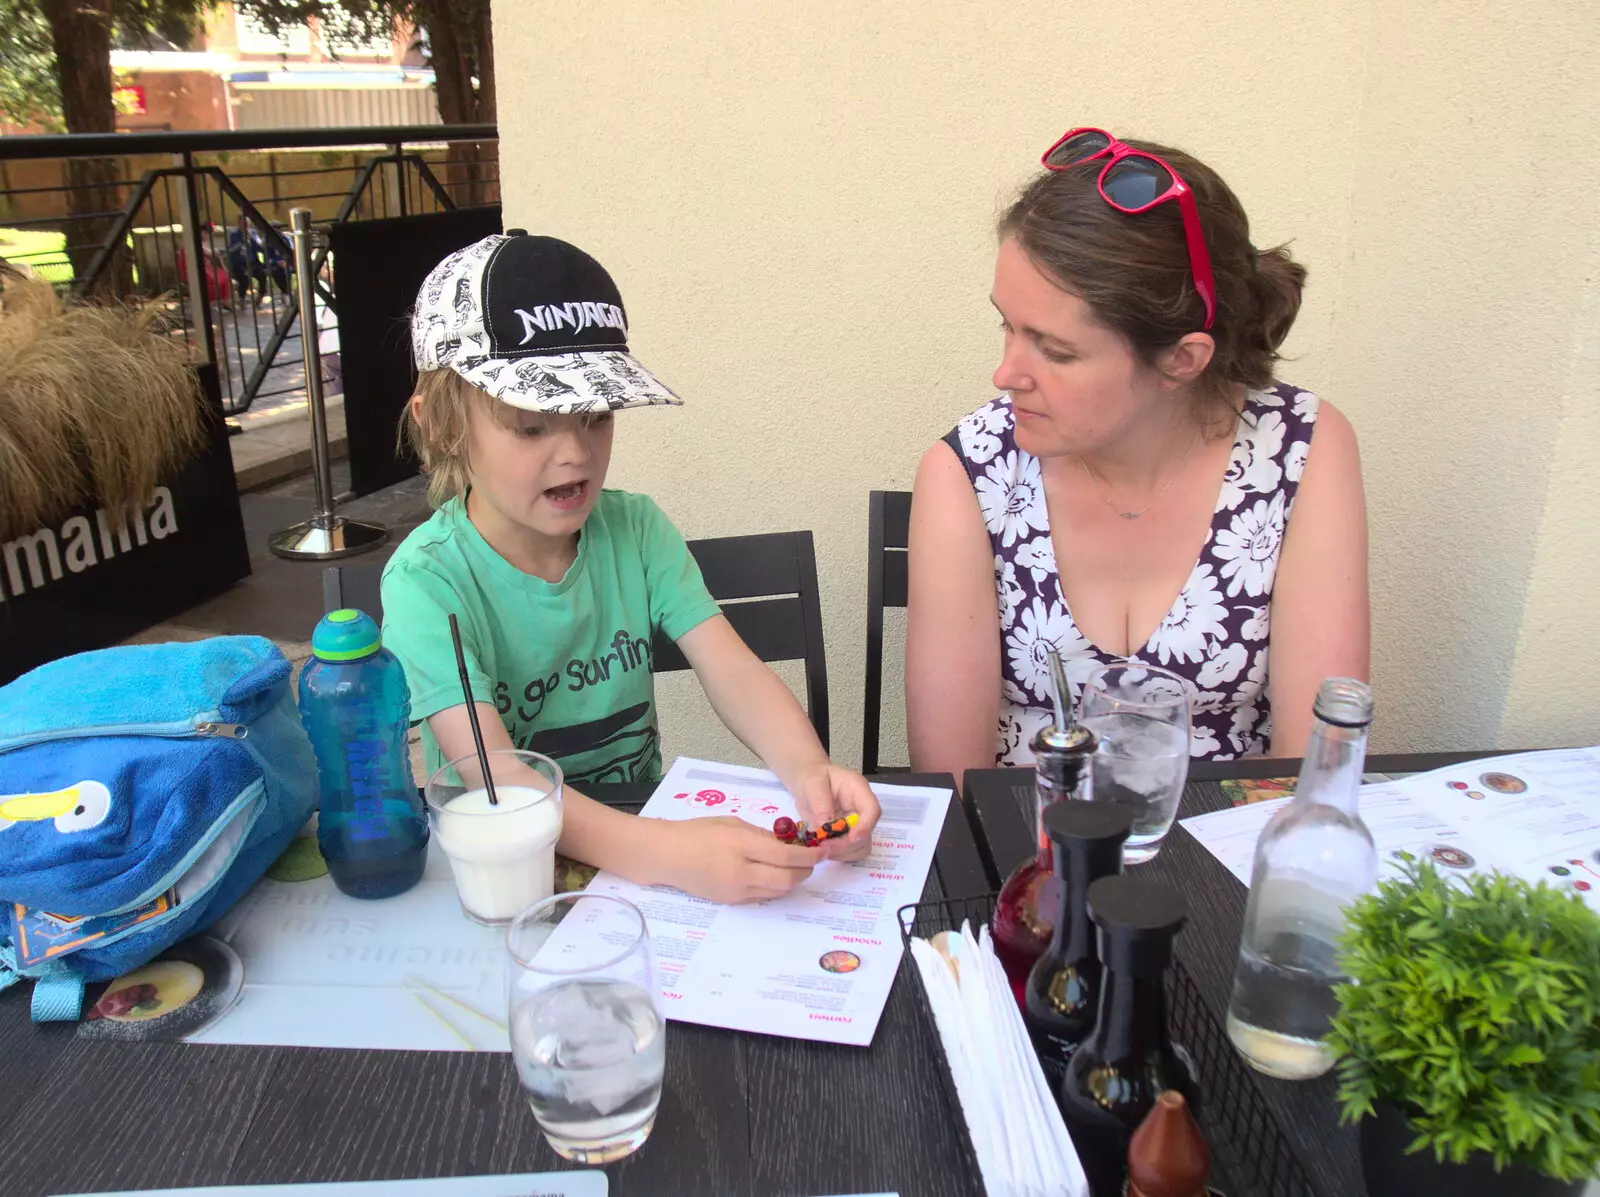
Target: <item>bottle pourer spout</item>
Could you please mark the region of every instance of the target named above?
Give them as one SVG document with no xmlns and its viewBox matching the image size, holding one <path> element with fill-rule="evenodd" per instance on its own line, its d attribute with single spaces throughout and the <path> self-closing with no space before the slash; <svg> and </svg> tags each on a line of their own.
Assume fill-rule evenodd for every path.
<svg viewBox="0 0 1600 1197">
<path fill-rule="evenodd" d="M 1096 742 L 1095 737 L 1085 729 L 1075 724 L 1071 717 L 1070 694 L 1064 666 L 1055 646 L 1046 644 L 1046 649 L 1054 714 L 1053 725 L 1040 731 L 1038 741 L 1044 746 L 1056 750 L 1074 752 L 1085 751 L 1093 753 Z"/>
<path fill-rule="evenodd" d="M 1067 704 L 1069 693 L 1064 667 L 1057 649 L 1053 644 L 1047 644 L 1046 648 L 1054 709 L 1055 727 L 1064 734 L 1071 722 L 1067 714 Z"/>
</svg>

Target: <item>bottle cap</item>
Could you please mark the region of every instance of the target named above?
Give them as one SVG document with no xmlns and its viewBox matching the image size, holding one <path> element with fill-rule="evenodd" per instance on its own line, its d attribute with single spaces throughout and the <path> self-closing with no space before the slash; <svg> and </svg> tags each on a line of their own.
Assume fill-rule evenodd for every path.
<svg viewBox="0 0 1600 1197">
<path fill-rule="evenodd" d="M 1128 1197 L 1204 1197 L 1211 1164 L 1208 1148 L 1183 1095 L 1175 1090 L 1165 1090 L 1159 1094 L 1156 1102 L 1133 1135 L 1128 1150 Z"/>
<path fill-rule="evenodd" d="M 1184 897 L 1174 888 L 1158 881 L 1118 874 L 1100 878 L 1091 884 L 1086 894 L 1086 908 L 1098 928 L 1098 950 L 1103 964 L 1114 971 L 1144 977 L 1159 977 L 1171 962 L 1173 940 L 1188 919 Z"/>
<path fill-rule="evenodd" d="M 1118 803 L 1097 801 L 1067 801 L 1055 803 L 1045 808 L 1042 815 L 1045 830 L 1052 841 L 1065 847 L 1078 843 L 1095 843 L 1111 841 L 1120 846 L 1131 833 L 1134 817 L 1133 809 Z"/>
<path fill-rule="evenodd" d="M 320 620 L 313 633 L 312 644 L 313 654 L 320 660 L 332 662 L 348 662 L 370 656 L 382 648 L 381 633 L 376 622 L 369 616 L 358 610 L 346 608 L 329 613 Z"/>
</svg>

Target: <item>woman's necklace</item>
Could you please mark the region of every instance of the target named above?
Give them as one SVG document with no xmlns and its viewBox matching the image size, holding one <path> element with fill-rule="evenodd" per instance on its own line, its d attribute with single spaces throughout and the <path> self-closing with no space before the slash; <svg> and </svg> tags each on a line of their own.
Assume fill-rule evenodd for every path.
<svg viewBox="0 0 1600 1197">
<path fill-rule="evenodd" d="M 1105 504 L 1119 517 L 1124 520 L 1136 520 L 1156 505 L 1172 487 L 1182 471 L 1200 438 L 1196 432 L 1178 466 L 1149 503 L 1135 511 L 1125 511 L 1119 508 L 1103 482 L 1081 455 L 1075 455 L 1081 467 L 1096 489 Z"/>
</svg>

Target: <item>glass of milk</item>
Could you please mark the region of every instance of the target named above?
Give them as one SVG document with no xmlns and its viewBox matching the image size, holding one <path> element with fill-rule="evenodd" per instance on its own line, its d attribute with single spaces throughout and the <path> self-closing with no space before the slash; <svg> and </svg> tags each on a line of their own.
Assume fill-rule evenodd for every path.
<svg viewBox="0 0 1600 1197">
<path fill-rule="evenodd" d="M 646 1141 L 656 1117 L 664 1078 L 666 1021 L 654 974 L 648 928 L 640 909 L 620 897 L 575 893 L 552 898 L 518 914 L 508 930 L 508 1014 L 513 1057 L 526 1099 L 553 1150 L 567 1159 L 592 1166 L 606 1164 L 629 1155 Z"/>
<path fill-rule="evenodd" d="M 454 760 L 433 773 L 424 790 L 434 840 L 449 860 L 464 913 L 474 921 L 492 925 L 509 923 L 519 912 L 551 896 L 554 886 L 554 851 L 561 832 L 562 771 L 553 760 L 533 752 L 505 749 L 487 753 L 497 802 L 491 804 L 477 754 Z"/>
</svg>

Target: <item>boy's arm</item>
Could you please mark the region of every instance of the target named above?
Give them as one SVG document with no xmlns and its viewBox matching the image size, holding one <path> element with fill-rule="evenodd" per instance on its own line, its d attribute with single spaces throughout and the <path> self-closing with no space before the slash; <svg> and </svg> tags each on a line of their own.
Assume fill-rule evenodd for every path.
<svg viewBox="0 0 1600 1197">
<path fill-rule="evenodd" d="M 643 885 L 668 884 L 716 901 L 731 903 L 768 899 L 787 892 L 808 876 L 824 853 L 780 843 L 772 835 L 735 818 L 698 819 L 681 823 L 639 818 L 596 801 L 567 785 L 563 786 L 561 835 L 557 847 L 566 856 L 614 872 Z M 467 707 L 464 703 L 430 715 L 427 722 L 446 760 L 475 754 Z M 512 749 L 514 745 L 493 705 L 476 703 L 485 749 Z"/>
<path fill-rule="evenodd" d="M 861 818 L 845 839 L 827 842 L 834 855 L 857 860 L 870 849 L 871 831 L 879 816 L 879 806 L 869 786 L 859 774 L 832 764 L 803 709 L 783 681 L 748 648 L 724 616 L 717 614 L 687 631 L 677 642 L 724 724 L 779 777 L 796 799 L 803 817 L 815 823 L 853 811 Z"/>
</svg>

